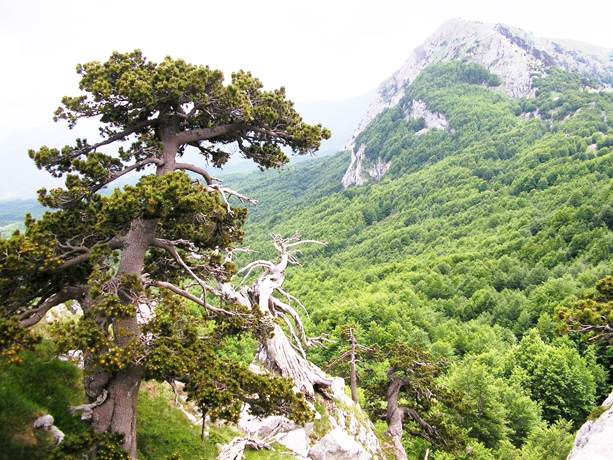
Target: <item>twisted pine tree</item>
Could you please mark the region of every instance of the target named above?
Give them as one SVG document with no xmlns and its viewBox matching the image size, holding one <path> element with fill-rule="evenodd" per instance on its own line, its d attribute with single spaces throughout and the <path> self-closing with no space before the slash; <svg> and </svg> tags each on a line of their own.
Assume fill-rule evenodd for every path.
<svg viewBox="0 0 613 460">
<path fill-rule="evenodd" d="M 443 363 L 434 361 L 433 356 L 417 347 L 410 347 L 402 342 L 398 341 L 393 344 L 388 344 L 387 349 L 389 367 L 384 379 L 374 379 L 365 390 L 368 409 L 373 416 L 386 420 L 388 427 L 385 433 L 392 438 L 397 460 L 407 460 L 407 455 L 402 443 L 403 432 L 423 439 L 440 449 L 453 452 L 463 449 L 465 441 L 463 433 L 453 422 L 449 414 L 459 415 L 463 410 L 462 395 L 446 387 L 437 381 L 443 370 Z"/>
<path fill-rule="evenodd" d="M 304 124 L 283 90 L 263 91 L 261 83 L 248 72 L 237 71 L 226 86 L 222 72 L 168 57 L 160 63 L 148 62 L 139 50 L 126 54 L 114 53 L 106 63 L 92 62 L 77 67 L 83 96 L 63 98 L 61 107 L 55 112 L 55 120 L 65 120 L 71 128 L 83 118 L 99 119 L 100 142 L 92 143 L 83 138 L 61 149 L 44 147 L 28 152 L 31 158 L 55 177 L 65 177 L 65 188 L 39 191 L 39 202 L 53 210 L 38 221 L 26 218 L 26 232 L 0 242 L 0 333 L 0 346 L 5 356 L 18 361 L 17 352 L 32 341 L 24 329 L 37 323 L 51 307 L 70 300 L 79 301 L 85 314 L 77 324 L 64 326 L 62 347 L 82 350 L 85 358 L 85 392 L 91 403 L 87 412 L 98 432 L 118 432 L 125 436 L 124 448 L 136 459 L 136 400 L 142 378 L 185 379 L 192 398 L 209 415 L 235 421 L 243 401 L 248 401 L 254 413 L 285 413 L 300 421 L 309 415 L 303 399 L 292 392 L 292 383 L 279 377 L 255 375 L 239 366 L 220 362 L 214 351 L 226 335 L 251 331 L 264 341 L 272 335 L 258 308 L 236 301 L 236 292 L 221 288 L 237 273 L 229 255 L 241 239 L 246 210 L 229 205 L 229 196 L 254 201 L 220 185 L 201 167 L 180 161 L 186 147 L 196 148 L 213 166 L 223 166 L 232 150 L 257 163 L 260 168 L 279 168 L 288 161 L 281 147 L 288 147 L 297 154 L 313 153 L 330 134 L 324 127 Z M 130 185 L 107 196 L 96 193 L 131 171 L 146 171 L 136 185 Z M 118 145 L 116 154 L 105 153 L 111 144 Z M 215 306 L 210 302 L 215 296 L 221 300 Z"/>
<path fill-rule="evenodd" d="M 597 282 L 593 291 L 586 293 L 571 309 L 561 309 L 558 313 L 558 319 L 566 333 L 581 333 L 591 341 L 604 341 L 609 342 L 613 341 L 613 276 L 609 276 Z"/>
</svg>

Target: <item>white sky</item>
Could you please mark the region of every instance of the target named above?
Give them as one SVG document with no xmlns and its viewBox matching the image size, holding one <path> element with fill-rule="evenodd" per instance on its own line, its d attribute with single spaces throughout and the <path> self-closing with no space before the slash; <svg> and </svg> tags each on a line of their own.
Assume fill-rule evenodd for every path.
<svg viewBox="0 0 613 460">
<path fill-rule="evenodd" d="M 223 70 L 227 74 L 239 69 L 251 70 L 269 89 L 284 85 L 291 100 L 344 99 L 360 95 L 379 84 L 403 64 L 410 52 L 447 20 L 457 18 L 513 25 L 547 38 L 571 38 L 613 49 L 613 0 L 592 0 L 586 3 L 563 0 L 518 0 L 502 2 L 495 0 L 376 0 L 310 0 L 303 2 L 287 0 L 237 0 L 223 1 L 199 0 L 149 1 L 121 0 L 0 0 L 0 47 L 2 63 L 0 78 L 0 157 L 5 166 L 8 148 L 29 132 L 37 139 L 45 132 L 65 131 L 65 127 L 53 125 L 51 117 L 62 96 L 78 94 L 78 77 L 74 70 L 77 63 L 106 60 L 113 50 L 124 52 L 140 48 L 149 59 L 157 62 L 166 55 Z"/>
</svg>

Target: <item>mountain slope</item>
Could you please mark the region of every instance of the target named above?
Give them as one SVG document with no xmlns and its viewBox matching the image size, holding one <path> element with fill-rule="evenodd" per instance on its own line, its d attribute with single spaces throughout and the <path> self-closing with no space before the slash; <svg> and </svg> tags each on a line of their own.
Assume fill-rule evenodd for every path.
<svg viewBox="0 0 613 460">
<path fill-rule="evenodd" d="M 477 64 L 497 76 L 500 88 L 508 97 L 516 99 L 535 96 L 536 90 L 535 81 L 547 75 L 548 70 L 555 68 L 571 72 L 586 79 L 591 86 L 610 89 L 613 82 L 613 62 L 610 58 L 613 51 L 566 41 L 564 45 L 545 39 L 536 37 L 520 29 L 499 24 L 486 24 L 455 19 L 445 23 L 419 47 L 412 51 L 404 66 L 379 86 L 377 93 L 366 115 L 344 148 L 353 152 L 353 159 L 343 182 L 345 186 L 364 183 L 369 177 L 380 178 L 386 171 L 388 166 L 379 161 L 366 161 L 358 137 L 380 112 L 386 109 L 395 107 L 405 95 L 405 89 L 427 68 L 438 63 L 457 61 Z M 414 108 L 405 112 L 407 118 L 425 118 L 427 128 L 435 127 L 453 129 L 440 115 L 433 112 L 420 100 L 413 100 Z"/>
<path fill-rule="evenodd" d="M 469 439 L 470 451 L 455 458 L 484 460 L 503 459 L 564 459 L 572 445 L 571 435 L 610 391 L 612 351 L 557 334 L 556 315 L 613 269 L 613 93 L 592 88 L 604 82 L 598 74 L 580 74 L 551 66 L 530 77 L 530 90 L 524 98 L 509 97 L 504 78 L 475 61 L 454 58 L 456 47 L 450 47 L 438 58 L 398 90 L 396 104 L 378 113 L 354 140 L 359 149 L 292 166 L 281 174 L 275 171 L 228 178 L 225 184 L 261 201 L 250 209 L 245 243 L 260 254 L 241 254 L 240 267 L 251 258 L 270 259 L 277 254 L 269 245 L 270 232 L 288 236 L 297 231 L 304 237 L 328 242 L 328 247 L 312 247 L 297 255 L 302 266 L 287 272 L 286 286 L 308 308 L 311 318 L 304 318 L 310 336 L 328 332 L 337 342 L 324 349 L 309 350 L 309 358 L 323 366 L 341 354 L 340 326 L 352 324 L 362 345 L 393 346 L 397 340 L 426 349 L 447 366 L 441 383 L 462 394 L 467 411 L 453 419 Z M 351 160 L 359 151 L 379 180 L 343 188 L 342 179 Z M 385 381 L 386 362 L 371 362 L 361 367 L 361 387 L 367 391 Z M 425 458 L 429 449 L 436 460 L 452 458 L 423 441 L 408 437 L 406 445 L 410 458 Z M 381 408 L 381 401 L 369 399 L 363 405 L 374 412 Z"/>
<path fill-rule="evenodd" d="M 556 338 L 555 312 L 570 305 L 599 279 L 613 271 L 613 93 L 591 89 L 582 76 L 552 67 L 541 78 L 532 78 L 536 97 L 511 99 L 500 88 L 500 78 L 477 64 L 453 60 L 428 66 L 405 90 L 397 105 L 380 113 L 357 138 L 366 160 L 389 163 L 388 172 L 377 181 L 342 189 L 339 181 L 350 157 L 347 152 L 303 166 L 299 165 L 281 175 L 270 173 L 232 185 L 263 201 L 250 210 L 247 243 L 267 257 L 268 232 L 288 235 L 298 230 L 304 236 L 328 242 L 327 248 L 309 249 L 299 259 L 304 266 L 288 275 L 287 283 L 311 312 L 310 333 L 333 332 L 343 324 L 357 323 L 365 345 L 393 343 L 397 339 L 422 347 L 453 363 L 448 375 L 450 385 L 465 392 L 469 401 L 487 400 L 490 421 L 479 417 L 463 420 L 473 437 L 494 452 L 493 458 L 509 458 L 507 440 L 519 451 L 543 445 L 529 440 L 549 421 L 549 430 L 566 430 L 554 421 L 568 419 L 576 430 L 594 405 L 607 395 L 611 380 L 605 371 L 611 364 L 611 352 Z M 516 387 L 525 396 L 542 407 L 521 433 L 512 434 L 499 426 L 516 427 L 512 408 L 504 407 L 503 389 Z M 406 115 L 415 111 L 415 101 L 420 101 L 451 128 L 427 129 L 427 122 Z M 313 351 L 310 356 L 321 365 L 335 357 L 337 346 Z M 583 393 L 579 396 L 568 382 L 581 374 Z M 489 382 L 483 393 L 476 393 L 477 382 Z M 528 401 L 520 412 L 527 414 L 531 411 Z M 425 448 L 414 454 L 423 458 Z"/>
</svg>

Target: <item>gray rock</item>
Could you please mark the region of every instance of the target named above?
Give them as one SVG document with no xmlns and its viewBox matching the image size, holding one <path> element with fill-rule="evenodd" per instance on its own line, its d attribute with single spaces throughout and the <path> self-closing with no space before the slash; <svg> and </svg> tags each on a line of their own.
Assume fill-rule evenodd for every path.
<svg viewBox="0 0 613 460">
<path fill-rule="evenodd" d="M 240 429 L 253 436 L 256 436 L 260 439 L 265 439 L 274 436 L 279 433 L 287 433 L 293 430 L 300 428 L 297 424 L 284 417 L 278 416 L 272 416 L 262 419 L 252 416 L 247 410 L 243 410 L 238 425 Z"/>
<path fill-rule="evenodd" d="M 367 450 L 373 453 L 376 453 L 382 450 L 381 449 L 378 440 L 376 436 L 372 430 L 361 425 L 358 433 L 356 437 L 357 441 L 363 445 Z"/>
<path fill-rule="evenodd" d="M 309 451 L 308 444 L 308 438 L 305 429 L 300 428 L 277 437 L 277 442 L 278 442 L 292 451 L 292 452 L 301 457 L 306 457 Z"/>
<path fill-rule="evenodd" d="M 373 457 L 366 450 L 351 437 L 340 428 L 336 428 L 325 436 L 316 444 L 310 450 L 308 456 L 314 460 L 369 460 Z"/>
<path fill-rule="evenodd" d="M 573 448 L 566 460 L 605 460 L 613 458 L 613 407 L 605 412 L 596 420 L 591 420 L 585 423 L 578 432 L 576 436 Z M 613 393 L 612 393 L 602 405 L 610 408 L 613 404 Z"/>
<path fill-rule="evenodd" d="M 54 439 L 57 444 L 61 443 L 65 436 L 64 433 L 55 426 L 54 425 L 54 418 L 50 415 L 46 414 L 39 417 L 34 421 L 32 425 L 34 429 L 43 429 L 50 432 Z"/>
</svg>

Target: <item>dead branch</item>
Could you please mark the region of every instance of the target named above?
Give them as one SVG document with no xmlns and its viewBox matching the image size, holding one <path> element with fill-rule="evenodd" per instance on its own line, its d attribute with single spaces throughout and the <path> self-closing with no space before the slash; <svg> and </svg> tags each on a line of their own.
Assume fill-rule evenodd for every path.
<svg viewBox="0 0 613 460">
<path fill-rule="evenodd" d="M 236 316 L 240 314 L 236 312 L 231 312 L 227 310 L 215 307 L 209 304 L 203 300 L 180 288 L 168 282 L 158 281 L 152 281 L 151 284 L 160 287 L 167 289 L 197 304 L 218 315 L 229 317 Z"/>
<path fill-rule="evenodd" d="M 37 306 L 36 308 L 28 310 L 19 315 L 20 323 L 20 327 L 25 328 L 30 327 L 38 323 L 50 309 L 69 300 L 80 300 L 90 291 L 88 286 L 71 286 L 65 287 L 56 293 L 48 297 Z"/>
</svg>

